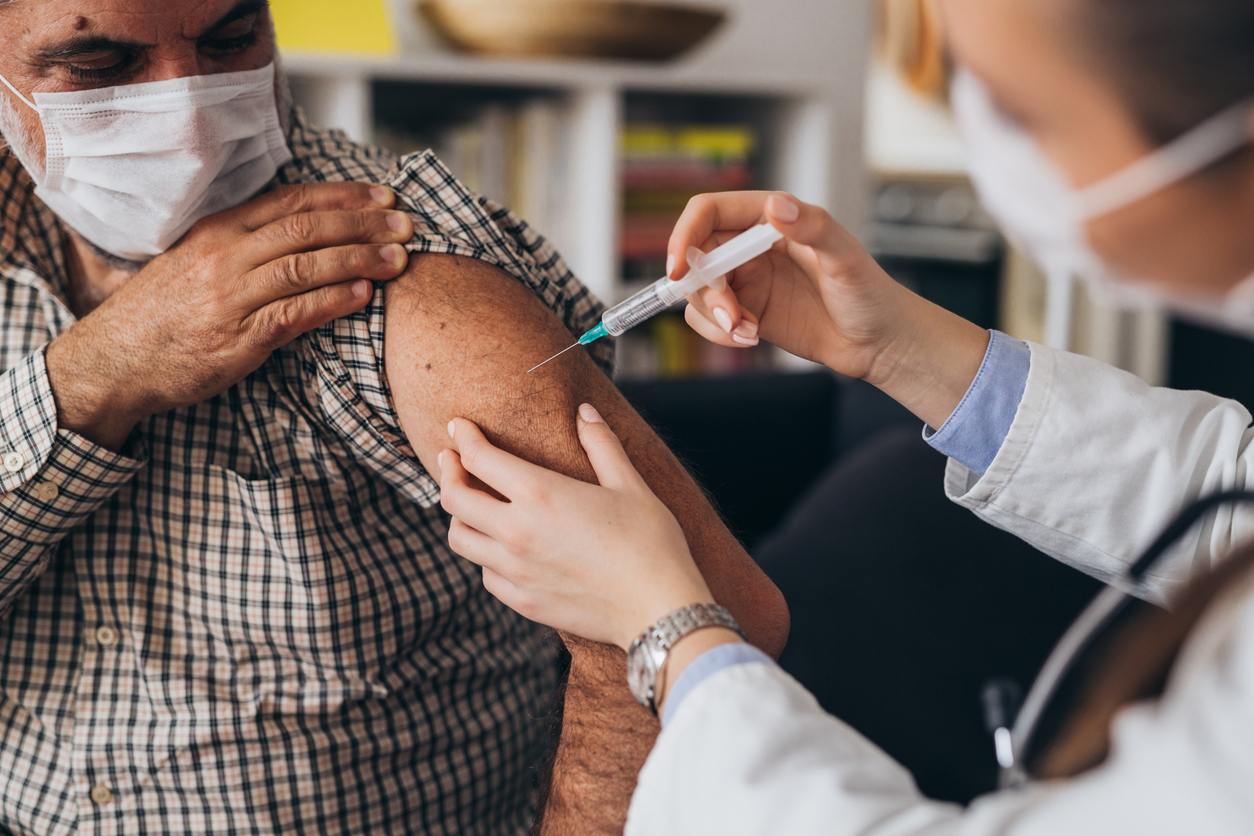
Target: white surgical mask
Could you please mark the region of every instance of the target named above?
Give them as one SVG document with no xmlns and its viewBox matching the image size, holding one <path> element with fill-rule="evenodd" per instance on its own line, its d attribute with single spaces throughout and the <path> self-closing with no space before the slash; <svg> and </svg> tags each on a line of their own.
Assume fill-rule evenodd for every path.
<svg viewBox="0 0 1254 836">
<path fill-rule="evenodd" d="M 1250 124 L 1254 102 L 1248 101 L 1228 109 L 1170 143 L 1095 184 L 1078 190 L 1071 188 L 1064 175 L 1041 150 L 1033 138 L 998 109 L 983 82 L 961 67 L 955 77 L 951 97 L 955 114 L 967 147 L 968 170 L 982 201 L 1009 239 L 1052 277 L 1084 279 L 1098 300 L 1117 307 L 1163 307 L 1254 333 L 1254 276 L 1240 283 L 1223 298 L 1181 298 L 1122 273 L 1102 259 L 1089 244 L 1085 223 L 1130 205 L 1196 173 L 1252 141 Z"/>
<path fill-rule="evenodd" d="M 32 103 L 0 75 L 0 81 L 40 116 L 47 152 L 42 166 L 15 144 L 14 150 L 36 184 L 35 193 L 69 226 L 97 247 L 128 261 L 144 261 L 165 251 L 203 217 L 238 205 L 256 194 L 291 157 L 275 103 L 275 64 L 257 70 L 198 76 L 75 92 L 35 93 Z"/>
</svg>

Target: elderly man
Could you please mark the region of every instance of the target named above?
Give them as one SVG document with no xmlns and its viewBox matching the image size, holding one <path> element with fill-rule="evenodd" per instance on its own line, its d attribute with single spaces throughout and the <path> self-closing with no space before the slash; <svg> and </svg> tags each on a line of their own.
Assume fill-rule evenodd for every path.
<svg viewBox="0 0 1254 836">
<path fill-rule="evenodd" d="M 450 418 L 470 415 L 500 444 L 539 463 L 592 479 L 573 428 L 577 404 L 595 402 L 684 526 L 712 587 L 762 646 L 778 652 L 787 630 L 784 606 L 673 458 L 617 394 L 603 372 L 607 357 L 580 354 L 531 377 L 522 373 L 594 322 L 599 308 L 547 244 L 513 215 L 464 189 L 430 154 L 400 160 L 306 124 L 283 100 L 269 15 L 262 0 L 9 0 L 0 3 L 0 128 L 14 153 L 0 155 L 0 607 L 0 824 L 14 833 L 526 833 L 542 806 L 547 833 L 604 833 L 618 828 L 655 725 L 627 695 L 621 654 L 571 641 L 565 690 L 558 643 L 487 596 L 475 569 L 449 553 L 434 475 Z"/>
</svg>

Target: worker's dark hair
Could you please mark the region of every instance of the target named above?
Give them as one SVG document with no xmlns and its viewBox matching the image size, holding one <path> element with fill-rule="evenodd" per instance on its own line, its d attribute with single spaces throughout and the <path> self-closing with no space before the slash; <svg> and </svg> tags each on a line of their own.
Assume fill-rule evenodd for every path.
<svg viewBox="0 0 1254 836">
<path fill-rule="evenodd" d="M 1254 0 L 1073 0 L 1085 46 L 1126 97 L 1149 138 L 1161 144 L 1179 136 L 1208 117 L 1254 94 Z"/>
</svg>

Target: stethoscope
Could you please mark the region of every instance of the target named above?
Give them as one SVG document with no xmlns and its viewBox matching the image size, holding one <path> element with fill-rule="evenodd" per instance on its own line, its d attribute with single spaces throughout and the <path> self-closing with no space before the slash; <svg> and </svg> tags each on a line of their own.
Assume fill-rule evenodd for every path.
<svg viewBox="0 0 1254 836">
<path fill-rule="evenodd" d="M 1145 577 L 1167 550 L 1186 534 L 1205 514 L 1221 505 L 1237 502 L 1254 502 L 1254 492 L 1235 490 L 1218 493 L 1196 501 L 1182 510 L 1135 562 L 1101 592 L 1071 625 L 1049 656 L 1015 716 L 1013 705 L 1017 701 L 1012 684 L 1003 680 L 990 683 L 984 696 L 986 718 L 993 733 L 996 754 L 1000 770 L 999 785 L 1005 789 L 1023 786 L 1032 778 L 1027 764 L 1038 745 L 1042 719 L 1057 697 L 1063 683 L 1081 657 L 1130 606 L 1141 589 Z"/>
</svg>

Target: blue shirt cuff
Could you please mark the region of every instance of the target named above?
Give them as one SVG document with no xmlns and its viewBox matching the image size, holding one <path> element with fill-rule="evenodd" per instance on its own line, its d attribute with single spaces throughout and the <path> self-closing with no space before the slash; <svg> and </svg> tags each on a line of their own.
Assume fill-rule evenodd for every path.
<svg viewBox="0 0 1254 836">
<path fill-rule="evenodd" d="M 675 714 L 684 698 L 698 685 L 710 676 L 725 668 L 741 664 L 762 662 L 772 665 L 777 665 L 770 657 L 754 646 L 744 642 L 729 642 L 712 648 L 699 656 L 689 664 L 671 688 L 666 698 L 661 718 L 664 726 Z"/>
<path fill-rule="evenodd" d="M 925 426 L 923 434 L 925 441 L 934 448 L 964 465 L 973 472 L 982 475 L 988 470 L 1007 436 L 1026 388 L 1030 366 L 1030 350 L 1026 344 L 997 331 L 991 331 L 990 343 L 976 377 L 959 405 L 938 431 Z"/>
</svg>

